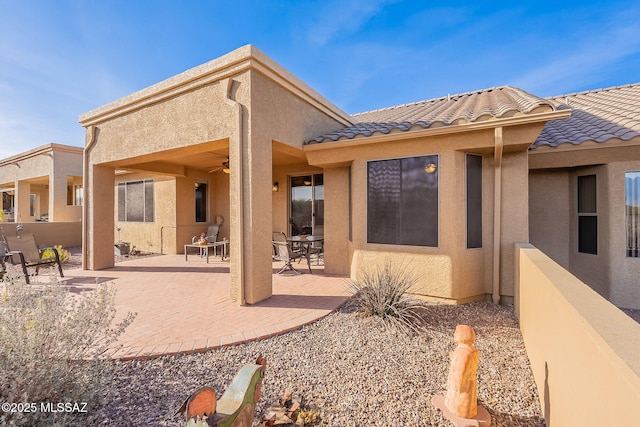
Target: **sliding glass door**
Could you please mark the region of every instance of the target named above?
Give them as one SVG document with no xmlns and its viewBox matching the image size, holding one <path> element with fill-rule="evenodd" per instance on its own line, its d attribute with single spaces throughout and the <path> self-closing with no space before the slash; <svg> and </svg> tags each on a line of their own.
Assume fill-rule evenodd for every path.
<svg viewBox="0 0 640 427">
<path fill-rule="evenodd" d="M 316 174 L 312 175 L 294 176 L 290 177 L 290 204 L 289 233 L 291 236 L 302 235 L 318 235 L 322 236 L 324 233 L 324 195 L 323 174 Z"/>
</svg>

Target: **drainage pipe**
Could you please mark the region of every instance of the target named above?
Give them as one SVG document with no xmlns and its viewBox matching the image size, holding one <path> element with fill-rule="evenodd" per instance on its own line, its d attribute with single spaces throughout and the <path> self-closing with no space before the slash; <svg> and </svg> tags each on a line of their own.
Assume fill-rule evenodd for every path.
<svg viewBox="0 0 640 427">
<path fill-rule="evenodd" d="M 88 129 L 90 133 L 90 138 L 83 152 L 83 194 L 82 229 L 82 270 L 88 270 L 88 220 L 87 222 L 88 216 L 89 202 L 86 196 L 88 187 L 89 166 L 88 161 L 89 157 L 89 153 L 97 139 L 98 129 L 94 124 Z"/>
<path fill-rule="evenodd" d="M 494 220 L 493 253 L 493 268 L 492 299 L 495 305 L 500 303 L 500 265 L 501 243 L 501 210 L 502 188 L 501 184 L 502 178 L 503 133 L 503 127 L 496 127 L 494 137 L 495 146 L 494 155 Z"/>
<path fill-rule="evenodd" d="M 231 170 L 230 176 L 239 192 L 237 199 L 238 202 L 236 211 L 239 212 L 237 232 L 238 232 L 236 244 L 237 252 L 235 258 L 239 264 L 237 267 L 237 275 L 239 283 L 239 300 L 241 305 L 246 305 L 245 294 L 245 289 L 244 260 L 245 254 L 244 247 L 244 228 L 245 220 L 244 215 L 243 184 L 244 180 L 243 167 L 243 128 L 242 123 L 243 119 L 242 112 L 242 105 L 232 98 L 232 92 L 234 80 L 228 77 L 225 82 L 226 84 L 224 102 L 231 106 L 236 111 L 236 135 L 231 137 L 229 145 L 230 155 L 232 148 L 235 152 L 237 161 Z"/>
</svg>

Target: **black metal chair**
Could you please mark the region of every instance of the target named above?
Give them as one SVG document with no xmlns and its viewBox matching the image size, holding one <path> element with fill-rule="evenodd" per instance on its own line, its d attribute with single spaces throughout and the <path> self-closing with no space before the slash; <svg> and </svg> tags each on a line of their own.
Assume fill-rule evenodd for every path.
<svg viewBox="0 0 640 427">
<path fill-rule="evenodd" d="M 33 234 L 23 234 L 14 236 L 3 236 L 4 244 L 7 251 L 4 257 L 14 265 L 21 265 L 25 278 L 26 283 L 29 284 L 30 280 L 27 268 L 32 267 L 36 267 L 36 275 L 38 274 L 40 266 L 47 265 L 57 264 L 60 275 L 60 277 L 64 277 L 59 254 L 56 248 L 52 247 L 41 249 L 38 248 Z M 52 257 L 42 258 L 42 253 L 46 250 L 50 250 L 53 255 Z"/>
</svg>

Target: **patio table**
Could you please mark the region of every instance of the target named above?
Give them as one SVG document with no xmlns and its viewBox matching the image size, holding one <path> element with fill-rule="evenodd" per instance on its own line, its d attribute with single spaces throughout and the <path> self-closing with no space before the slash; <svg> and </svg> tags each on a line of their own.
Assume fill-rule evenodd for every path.
<svg viewBox="0 0 640 427">
<path fill-rule="evenodd" d="M 287 242 L 291 243 L 295 243 L 299 244 L 302 248 L 306 257 L 308 266 L 310 273 L 312 273 L 310 255 L 311 257 L 311 247 L 313 243 L 317 242 L 324 243 L 324 236 L 316 236 L 310 235 L 308 236 L 295 236 L 287 237 Z M 319 266 L 319 258 L 317 264 Z"/>
<path fill-rule="evenodd" d="M 221 246 L 221 260 L 224 261 L 224 259 L 227 255 L 228 240 L 221 241 L 215 242 L 210 242 L 203 245 L 195 243 L 191 244 L 184 244 L 185 262 L 188 258 L 188 253 L 187 248 L 200 248 L 200 256 L 206 256 L 206 262 L 209 263 L 209 249 L 214 248 L 214 256 L 217 255 L 217 248 Z"/>
</svg>

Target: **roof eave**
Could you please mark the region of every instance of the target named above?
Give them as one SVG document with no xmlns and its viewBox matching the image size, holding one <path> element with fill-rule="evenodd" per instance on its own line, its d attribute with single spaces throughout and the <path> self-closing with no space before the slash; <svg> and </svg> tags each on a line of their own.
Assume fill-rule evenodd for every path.
<svg viewBox="0 0 640 427">
<path fill-rule="evenodd" d="M 501 127 L 514 126 L 542 122 L 570 117 L 571 113 L 570 109 L 559 110 L 502 118 L 487 120 L 479 122 L 474 122 L 451 125 L 439 127 L 405 131 L 373 136 L 360 136 L 349 139 L 342 139 L 335 141 L 329 141 L 318 143 L 305 144 L 302 149 L 306 152 L 378 143 L 403 139 L 408 139 L 474 131 Z"/>
</svg>

